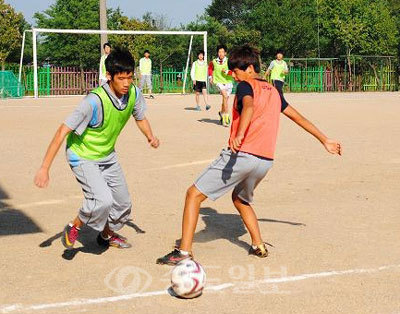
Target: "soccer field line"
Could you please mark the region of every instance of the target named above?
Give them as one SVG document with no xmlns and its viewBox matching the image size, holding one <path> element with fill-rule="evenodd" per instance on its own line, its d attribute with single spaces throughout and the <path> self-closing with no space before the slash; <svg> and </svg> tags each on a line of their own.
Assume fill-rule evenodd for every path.
<svg viewBox="0 0 400 314">
<path fill-rule="evenodd" d="M 195 161 L 193 162 L 183 163 L 172 165 L 165 166 L 161 167 L 145 169 L 142 171 L 151 171 L 166 170 L 170 169 L 186 167 L 195 165 L 199 165 L 208 164 L 215 160 L 213 159 L 206 159 L 208 160 Z"/>
<path fill-rule="evenodd" d="M 53 303 L 48 303 L 28 305 L 17 304 L 9 305 L 5 305 L 0 308 L 0 313 L 25 312 L 31 311 L 30 312 L 43 310 L 58 309 L 74 306 L 82 306 L 98 304 L 103 304 L 121 301 L 126 301 L 139 298 L 151 297 L 165 295 L 169 295 L 168 290 L 159 290 L 157 291 L 153 291 L 108 297 L 84 299 L 80 299 L 63 302 Z M 243 281 L 231 283 L 226 283 L 214 286 L 206 286 L 205 291 L 212 291 L 217 292 L 232 288 L 239 288 L 245 286 L 246 284 L 253 285 L 262 283 L 265 284 L 276 284 L 300 281 L 311 279 L 349 275 L 356 274 L 366 274 L 377 273 L 382 271 L 400 268 L 400 264 L 395 265 L 387 265 L 376 268 L 362 269 L 353 269 L 338 271 L 329 271 L 325 272 L 304 274 L 259 280 L 244 282 Z M 271 293 L 281 294 L 281 292 L 277 291 Z M 258 291 L 257 289 L 253 289 L 253 291 Z"/>
</svg>

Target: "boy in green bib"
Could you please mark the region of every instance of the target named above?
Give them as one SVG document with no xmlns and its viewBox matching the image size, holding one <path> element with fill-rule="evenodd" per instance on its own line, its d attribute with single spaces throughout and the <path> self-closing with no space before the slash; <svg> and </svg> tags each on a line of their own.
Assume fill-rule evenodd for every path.
<svg viewBox="0 0 400 314">
<path fill-rule="evenodd" d="M 220 123 L 224 126 L 228 128 L 230 124 L 229 105 L 228 107 L 229 98 L 232 92 L 233 86 L 233 81 L 232 73 L 228 67 L 228 58 L 226 57 L 227 49 L 226 45 L 219 45 L 217 48 L 218 57 L 212 60 L 209 65 L 209 80 L 210 84 L 214 84 L 218 89 L 222 97 L 222 101 L 221 110 L 219 113 L 220 119 Z"/>
<path fill-rule="evenodd" d="M 85 224 L 99 232 L 97 239 L 98 245 L 122 248 L 127 248 L 131 247 L 126 238 L 116 233 L 129 220 L 132 206 L 126 182 L 115 151 L 115 145 L 119 135 L 132 115 L 135 119 L 137 125 L 153 148 L 159 147 L 159 141 L 153 134 L 149 123 L 145 116 L 146 104 L 140 89 L 133 85 L 133 76 L 135 63 L 131 54 L 125 50 L 115 49 L 110 53 L 105 62 L 108 82 L 97 88 L 87 95 L 72 114 L 61 124 L 49 146 L 41 166 L 34 179 L 36 186 L 43 188 L 47 187 L 49 180 L 49 172 L 51 165 L 65 138 L 67 137 L 66 153 L 68 162 L 83 191 L 84 201 L 77 217 L 64 228 L 64 232 L 61 239 L 64 246 L 68 249 L 72 249 L 78 237 L 81 226 Z"/>
<path fill-rule="evenodd" d="M 200 103 L 200 95 L 202 92 L 207 111 L 211 108 L 208 104 L 207 97 L 207 65 L 204 59 L 205 52 L 201 49 L 198 53 L 198 60 L 192 63 L 191 74 L 191 78 L 193 83 L 193 87 L 196 94 L 196 105 L 195 110 L 199 111 L 201 110 Z"/>
<path fill-rule="evenodd" d="M 108 42 L 104 44 L 103 47 L 104 54 L 101 56 L 99 68 L 99 84 L 100 86 L 108 82 L 107 81 L 105 62 L 105 61 L 110 53 L 111 51 L 111 46 Z"/>
<path fill-rule="evenodd" d="M 267 70 L 266 75 L 267 76 L 271 75 L 271 79 L 274 87 L 278 90 L 279 94 L 283 97 L 283 89 L 285 81 L 285 77 L 289 72 L 288 66 L 287 64 L 283 59 L 284 55 L 282 50 L 278 50 L 276 55 L 276 59 L 271 62 Z"/>
</svg>

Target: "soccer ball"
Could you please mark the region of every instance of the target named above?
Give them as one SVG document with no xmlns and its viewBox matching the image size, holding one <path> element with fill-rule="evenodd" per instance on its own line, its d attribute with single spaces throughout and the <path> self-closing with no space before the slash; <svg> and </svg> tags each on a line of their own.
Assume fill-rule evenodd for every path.
<svg viewBox="0 0 400 314">
<path fill-rule="evenodd" d="M 197 297 L 201 295 L 205 285 L 206 281 L 206 274 L 202 266 L 197 262 L 191 259 L 185 259 L 176 265 L 172 271 L 171 278 L 172 289 L 178 297 L 184 298 L 188 299 Z"/>
</svg>

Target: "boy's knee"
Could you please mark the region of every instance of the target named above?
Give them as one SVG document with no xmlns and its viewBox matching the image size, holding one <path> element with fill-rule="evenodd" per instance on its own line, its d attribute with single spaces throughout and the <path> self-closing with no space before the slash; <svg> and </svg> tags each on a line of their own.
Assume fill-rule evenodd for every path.
<svg viewBox="0 0 400 314">
<path fill-rule="evenodd" d="M 186 193 L 187 198 L 193 198 L 191 199 L 202 198 L 203 196 L 203 194 L 193 185 L 190 187 L 189 187 Z"/>
</svg>

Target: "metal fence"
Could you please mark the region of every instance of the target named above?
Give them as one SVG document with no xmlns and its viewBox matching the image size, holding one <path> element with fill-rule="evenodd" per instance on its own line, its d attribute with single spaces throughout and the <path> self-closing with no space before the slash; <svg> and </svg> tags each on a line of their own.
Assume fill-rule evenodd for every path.
<svg viewBox="0 0 400 314">
<path fill-rule="evenodd" d="M 289 64 L 289 73 L 286 78 L 285 90 L 289 92 L 323 92 L 346 91 L 392 91 L 399 90 L 399 75 L 396 71 L 395 63 L 378 63 L 374 65 L 360 62 L 352 69 L 351 74 L 344 60 L 336 59 L 313 59 L 313 63 L 307 59 L 290 59 Z M 94 70 L 82 70 L 76 67 L 43 66 L 38 69 L 38 87 L 40 96 L 51 95 L 76 95 L 87 94 L 98 85 L 98 72 Z M 180 70 L 165 67 L 162 72 L 155 70 L 152 77 L 153 93 L 181 93 L 183 89 L 184 69 Z M 33 95 L 33 67 L 24 65 L 21 82 L 25 95 Z M 188 73 L 186 88 L 186 92 L 192 92 L 192 82 Z M 7 65 L 8 69 L 18 76 L 18 65 Z M 210 93 L 219 93 L 214 86 L 210 86 Z M 138 84 L 139 78 L 134 80 Z"/>
</svg>

